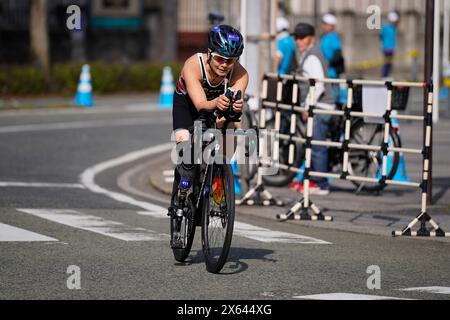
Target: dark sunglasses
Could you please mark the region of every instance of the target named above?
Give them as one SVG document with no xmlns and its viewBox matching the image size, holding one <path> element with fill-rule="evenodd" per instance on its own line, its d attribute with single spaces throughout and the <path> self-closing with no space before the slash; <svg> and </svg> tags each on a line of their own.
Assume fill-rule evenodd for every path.
<svg viewBox="0 0 450 320">
<path fill-rule="evenodd" d="M 229 64 L 227 65 L 233 64 L 239 60 L 239 57 L 224 57 L 218 54 L 213 52 L 211 55 L 213 60 L 220 64 L 225 64 L 223 63 Z"/>
</svg>

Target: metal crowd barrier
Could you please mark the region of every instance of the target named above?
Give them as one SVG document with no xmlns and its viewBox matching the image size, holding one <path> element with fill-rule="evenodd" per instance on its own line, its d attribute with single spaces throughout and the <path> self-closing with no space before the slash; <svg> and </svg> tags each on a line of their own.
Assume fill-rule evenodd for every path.
<svg viewBox="0 0 450 320">
<path fill-rule="evenodd" d="M 450 233 L 445 233 L 427 212 L 427 187 L 430 174 L 429 167 L 432 147 L 431 142 L 431 132 L 433 105 L 433 83 L 424 83 L 358 80 L 332 79 L 311 79 L 288 75 L 265 74 L 262 85 L 262 103 L 259 126 L 261 130 L 266 128 L 266 111 L 271 108 L 275 115 L 275 130 L 279 132 L 280 127 L 281 111 L 290 112 L 290 134 L 278 134 L 280 140 L 285 140 L 289 142 L 289 149 L 288 164 L 276 164 L 281 169 L 303 173 L 304 180 L 303 184 L 304 190 L 303 197 L 285 214 L 278 214 L 277 219 L 284 221 L 289 219 L 306 220 L 318 220 L 331 221 L 332 217 L 324 216 L 319 208 L 310 200 L 310 177 L 321 177 L 401 186 L 421 189 L 421 212 L 413 221 L 400 231 L 393 231 L 392 236 L 434 236 L 441 237 L 450 236 Z M 422 154 L 423 161 L 422 183 L 387 180 L 387 158 L 389 152 L 399 152 L 417 154 Z M 418 149 L 391 147 L 388 143 L 391 124 L 391 119 L 422 121 L 425 132 L 423 145 L 423 149 Z M 395 86 L 423 88 L 426 92 L 427 104 L 427 112 L 422 116 L 392 114 L 392 94 Z M 355 85 L 385 86 L 387 90 L 386 110 L 383 115 L 352 111 Z M 384 129 L 383 142 L 380 146 L 350 143 L 351 117 L 363 117 L 384 119 Z M 349 149 L 355 149 L 382 152 L 383 158 L 380 179 L 357 176 L 349 174 Z M 314 116 L 319 114 L 343 116 L 345 121 L 344 138 L 342 142 L 320 141 L 312 140 Z M 347 84 L 347 103 L 344 110 L 324 110 L 316 108 L 315 94 L 316 84 L 320 82 L 339 85 Z M 340 174 L 311 171 L 311 158 L 313 145 L 339 148 L 343 150 L 342 170 Z M 305 151 L 305 170 L 292 167 L 294 160 L 294 142 L 304 143 Z M 298 105 L 298 82 L 309 82 L 309 109 Z M 296 125 L 297 117 L 303 112 L 307 112 L 306 138 L 296 136 Z M 291 104 L 282 103 L 283 89 L 283 80 L 293 80 Z M 276 102 L 268 101 L 268 79 L 277 79 Z M 265 166 L 274 164 L 271 158 L 260 158 L 260 165 Z M 275 141 L 273 158 L 278 160 L 279 145 Z M 420 221 L 420 226 L 418 232 L 411 229 Z M 431 224 L 433 231 L 429 231 L 426 226 L 427 222 Z M 312 217 L 308 212 L 311 209 L 313 213 Z"/>
</svg>

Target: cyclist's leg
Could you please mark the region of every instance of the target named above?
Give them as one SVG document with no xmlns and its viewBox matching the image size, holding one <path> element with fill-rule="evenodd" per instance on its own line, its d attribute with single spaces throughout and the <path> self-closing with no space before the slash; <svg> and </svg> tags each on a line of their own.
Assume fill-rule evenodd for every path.
<svg viewBox="0 0 450 320">
<path fill-rule="evenodd" d="M 174 179 L 174 183 L 173 192 L 177 192 L 179 188 L 184 189 L 189 189 L 192 184 L 195 177 L 196 171 L 196 166 L 194 162 L 193 149 L 189 131 L 186 129 L 178 129 L 175 133 L 175 139 L 177 144 L 176 148 L 178 157 L 174 175 L 178 179 Z"/>
<path fill-rule="evenodd" d="M 172 112 L 173 124 L 173 128 L 176 144 L 176 159 L 171 159 L 176 162 L 175 175 L 179 173 L 179 178 L 178 185 L 174 186 L 173 190 L 176 192 L 180 186 L 189 188 L 195 176 L 195 169 L 193 151 L 189 129 L 193 127 L 196 116 L 194 113 L 193 107 L 185 95 L 179 94 L 176 92 L 174 95 Z M 178 183 L 175 179 L 173 183 Z"/>
</svg>

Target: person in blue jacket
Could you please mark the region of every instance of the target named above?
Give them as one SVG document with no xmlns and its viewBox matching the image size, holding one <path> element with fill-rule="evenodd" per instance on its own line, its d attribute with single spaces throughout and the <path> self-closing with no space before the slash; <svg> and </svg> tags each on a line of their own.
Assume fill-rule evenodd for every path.
<svg viewBox="0 0 450 320">
<path fill-rule="evenodd" d="M 330 78 L 338 79 L 345 71 L 345 63 L 342 52 L 342 43 L 340 37 L 336 31 L 337 19 L 335 15 L 327 12 L 322 18 L 321 21 L 322 22 L 321 27 L 323 34 L 321 38 L 320 47 L 321 51 L 325 58 L 328 64 L 327 75 Z M 333 95 L 337 103 L 341 103 L 345 97 L 340 94 L 340 89 L 338 85 L 332 85 Z"/>
<path fill-rule="evenodd" d="M 323 54 L 328 63 L 328 76 L 331 78 L 338 78 L 340 74 L 344 72 L 344 65 L 342 55 L 342 44 L 339 34 L 334 30 L 336 29 L 337 19 L 335 15 L 329 13 L 322 16 L 322 22 L 321 26 L 323 33 L 321 40 L 320 47 Z"/>
<path fill-rule="evenodd" d="M 397 28 L 399 20 L 399 15 L 395 12 L 390 12 L 388 15 L 388 21 L 381 29 L 380 37 L 382 50 L 384 57 L 384 64 L 382 68 L 382 78 L 388 78 L 392 70 L 392 64 L 396 49 L 397 49 Z"/>
<path fill-rule="evenodd" d="M 277 50 L 275 58 L 275 66 L 278 74 L 288 74 L 296 70 L 296 45 L 294 40 L 292 36 L 288 33 L 289 27 L 289 23 L 287 19 L 283 17 L 278 17 L 276 20 L 276 24 L 277 34 L 276 38 Z"/>
</svg>

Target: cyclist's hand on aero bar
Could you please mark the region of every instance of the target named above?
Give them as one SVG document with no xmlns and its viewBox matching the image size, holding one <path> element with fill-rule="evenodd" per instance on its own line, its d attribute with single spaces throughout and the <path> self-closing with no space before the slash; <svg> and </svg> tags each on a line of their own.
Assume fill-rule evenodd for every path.
<svg viewBox="0 0 450 320">
<path fill-rule="evenodd" d="M 240 99 L 236 100 L 233 104 L 233 110 L 237 113 L 242 113 L 242 110 L 244 102 L 243 98 L 241 97 Z M 234 98 L 236 98 L 237 90 L 234 94 Z"/>
<path fill-rule="evenodd" d="M 228 108 L 230 101 L 225 95 L 224 93 L 217 98 L 217 109 L 221 110 L 222 111 L 226 111 Z"/>
</svg>

